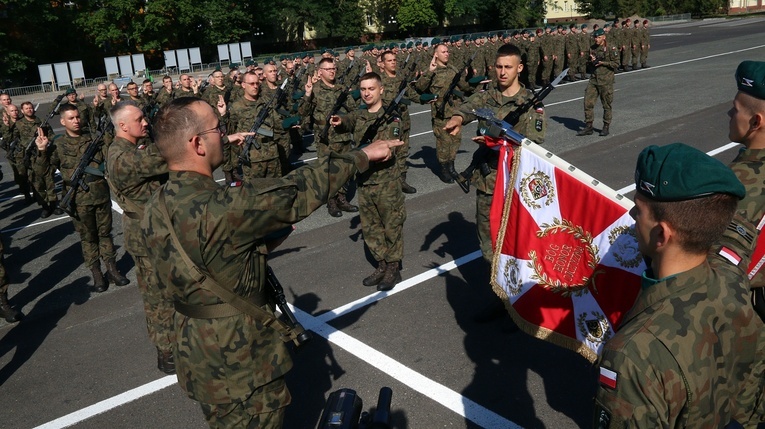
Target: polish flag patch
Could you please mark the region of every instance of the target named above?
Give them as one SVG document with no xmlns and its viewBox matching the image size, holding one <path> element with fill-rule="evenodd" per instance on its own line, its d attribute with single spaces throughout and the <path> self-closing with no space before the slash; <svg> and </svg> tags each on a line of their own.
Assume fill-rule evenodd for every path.
<svg viewBox="0 0 765 429">
<path fill-rule="evenodd" d="M 618 374 L 611 370 L 604 367 L 600 367 L 599 382 L 603 385 L 612 389 L 616 389 L 617 382 L 617 378 Z"/>
<path fill-rule="evenodd" d="M 731 250 L 726 247 L 722 247 L 718 253 L 730 262 L 735 265 L 739 264 L 741 260 L 741 258 L 738 254 Z"/>
</svg>

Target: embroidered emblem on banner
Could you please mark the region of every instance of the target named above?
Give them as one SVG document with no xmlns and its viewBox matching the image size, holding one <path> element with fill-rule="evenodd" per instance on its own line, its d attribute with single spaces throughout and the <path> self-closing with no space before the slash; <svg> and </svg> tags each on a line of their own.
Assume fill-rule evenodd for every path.
<svg viewBox="0 0 765 429">
<path fill-rule="evenodd" d="M 541 202 L 546 206 L 553 204 L 555 200 L 555 190 L 552 184 L 551 178 L 540 170 L 528 175 L 521 181 L 522 197 L 527 206 L 534 209 L 541 209 Z"/>
</svg>

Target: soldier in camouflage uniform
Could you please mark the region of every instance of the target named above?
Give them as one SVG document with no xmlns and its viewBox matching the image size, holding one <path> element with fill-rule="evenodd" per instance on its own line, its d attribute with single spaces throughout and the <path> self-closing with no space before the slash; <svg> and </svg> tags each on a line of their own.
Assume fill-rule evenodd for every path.
<svg viewBox="0 0 765 429">
<path fill-rule="evenodd" d="M 448 119 L 447 114 L 449 109 L 457 109 L 462 101 L 455 95 L 448 95 L 449 87 L 456 74 L 461 74 L 462 70 L 457 69 L 449 63 L 451 53 L 445 44 L 438 44 L 427 71 L 421 76 L 415 84 L 416 90 L 421 94 L 428 94 L 435 95 L 435 98 L 430 97 L 433 133 L 436 139 L 436 149 L 437 159 L 440 165 L 439 178 L 443 183 L 453 183 L 457 173 L 454 167 L 454 162 L 461 143 L 461 133 L 451 134 L 443 129 Z M 449 96 L 449 105 L 444 109 L 443 116 L 439 114 L 438 109 L 443 99 Z M 470 86 L 461 78 L 458 85 L 459 90 L 466 92 Z"/>
<path fill-rule="evenodd" d="M 765 350 L 763 322 L 757 317 L 748 301 L 748 283 L 745 271 L 753 245 L 754 227 L 740 217 L 733 218 L 737 203 L 745 194 L 745 189 L 730 169 L 702 152 L 680 142 L 661 147 L 649 145 L 638 157 L 635 176 L 635 206 L 631 212 L 636 221 L 635 230 L 639 250 L 651 263 L 642 277 L 642 288 L 635 304 L 625 316 L 615 335 L 606 342 L 600 362 L 599 388 L 596 397 L 594 423 L 597 428 L 636 428 L 725 427 L 734 418 L 752 413 L 761 397 L 748 389 L 751 372 Z M 760 371 L 757 384 L 763 383 Z"/>
<path fill-rule="evenodd" d="M 622 70 L 627 71 L 630 63 L 637 60 L 631 60 L 634 49 L 634 39 L 635 37 L 632 25 L 632 21 L 630 19 L 626 19 L 622 24 L 621 39 L 623 48 L 623 52 L 621 62 L 621 66 Z"/>
<path fill-rule="evenodd" d="M 108 280 L 118 286 L 128 285 L 129 281 L 119 271 L 116 266 L 116 253 L 111 234 L 112 228 L 112 212 L 109 188 L 104 176 L 105 162 L 103 145 L 94 155 L 85 169 L 82 179 L 88 186 L 87 192 L 80 187 L 76 188 L 70 205 L 73 209 L 72 219 L 76 230 L 80 237 L 83 257 L 85 264 L 91 271 L 93 278 L 93 289 L 99 293 L 107 290 L 108 284 L 101 270 L 101 261 L 105 263 Z M 94 136 L 82 133 L 80 113 L 75 105 L 65 104 L 60 109 L 60 121 L 65 129 L 65 134 L 56 138 L 52 145 L 52 150 L 47 150 L 50 143 L 45 135 L 37 135 L 36 144 L 40 154 L 50 154 L 49 163 L 60 169 L 65 190 L 72 187 L 71 178 Z"/>
<path fill-rule="evenodd" d="M 17 161 L 16 152 L 21 144 L 18 135 L 15 131 L 15 123 L 23 117 L 18 106 L 11 104 L 6 109 L 8 114 L 3 116 L 3 126 L 2 130 L 3 146 L 7 152 L 6 154 L 8 161 L 11 166 L 15 182 L 24 197 L 26 204 L 30 204 L 35 201 L 29 178 L 27 167 L 23 162 L 23 156 L 20 163 Z"/>
<path fill-rule="evenodd" d="M 294 67 L 291 61 L 287 60 L 284 64 L 284 74 L 280 76 L 277 72 L 276 66 L 268 64 L 263 67 L 264 71 L 265 80 L 260 87 L 261 92 L 260 96 L 265 104 L 275 97 L 284 80 L 287 79 L 287 85 L 280 104 L 275 99 L 272 104 L 272 112 L 274 116 L 273 139 L 276 142 L 281 169 L 281 175 L 286 174 L 291 168 L 289 162 L 289 155 L 291 151 L 291 141 L 289 130 L 293 125 L 299 124 L 293 120 L 288 120 L 290 115 L 286 108 L 286 103 L 290 98 L 288 93 L 290 86 L 290 79 L 294 77 Z"/>
<path fill-rule="evenodd" d="M 91 107 L 81 100 L 78 99 L 77 92 L 74 88 L 70 87 L 65 91 L 65 95 L 69 104 L 76 106 L 80 114 L 81 124 L 84 132 L 96 131 L 96 125 Z"/>
<path fill-rule="evenodd" d="M 42 151 L 38 151 L 33 147 L 25 167 L 31 182 L 35 197 L 42 208 L 41 218 L 46 218 L 53 214 L 59 215 L 64 213 L 58 207 L 58 199 L 55 189 L 55 185 L 53 177 L 55 170 L 50 163 L 49 151 L 53 148 Z M 14 158 L 17 165 L 25 164 L 27 157 L 25 153 L 26 145 L 33 140 L 42 124 L 41 120 L 35 116 L 35 111 L 31 102 L 24 102 L 20 105 L 24 117 L 14 123 L 14 133 L 12 139 L 20 141 L 14 153 Z M 53 131 L 47 123 L 42 132 L 46 134 L 49 140 L 53 140 Z"/>
<path fill-rule="evenodd" d="M 202 95 L 202 99 L 206 101 L 217 113 L 217 105 L 221 97 L 227 102 L 230 98 L 230 89 L 224 83 L 224 75 L 220 68 L 216 68 L 212 74 L 212 84 L 206 88 Z"/>
<path fill-rule="evenodd" d="M 173 99 L 173 82 L 171 76 L 164 76 L 162 80 L 162 88 L 158 92 L 156 99 L 157 103 L 160 107 L 168 102 Z"/>
<path fill-rule="evenodd" d="M 538 70 L 540 62 L 540 44 L 538 34 L 538 32 L 532 31 L 529 35 L 529 40 L 528 44 L 526 65 L 528 68 L 528 81 L 529 87 L 532 91 L 537 88 L 537 82 Z"/>
<path fill-rule="evenodd" d="M 299 110 L 301 116 L 305 118 L 311 117 L 314 125 L 314 138 L 319 158 L 324 158 L 332 152 L 339 153 L 346 153 L 354 147 L 355 143 L 350 132 L 340 132 L 329 126 L 327 119 L 340 95 L 345 87 L 335 83 L 335 76 L 337 69 L 332 60 L 324 58 L 318 63 L 318 74 L 310 79 L 305 88 L 304 101 Z M 358 207 L 349 203 L 346 197 L 347 191 L 347 186 L 342 186 L 337 195 L 329 197 L 327 208 L 330 215 L 334 217 L 342 216 L 342 212 L 358 212 Z M 357 107 L 350 95 L 340 109 L 346 112 L 351 112 Z M 325 127 L 327 129 L 326 138 L 323 134 Z"/>
<path fill-rule="evenodd" d="M 316 166 L 300 168 L 280 179 L 256 179 L 229 187 L 221 187 L 213 180 L 213 172 L 223 160 L 219 120 L 209 105 L 197 99 L 173 100 L 159 112 L 155 125 L 158 146 L 170 169 L 170 179 L 149 201 L 141 224 L 151 262 L 156 268 L 165 300 L 176 305 L 175 323 L 177 342 L 175 355 L 179 384 L 192 399 L 199 402 L 211 428 L 253 427 L 281 428 L 285 407 L 292 401 L 283 377 L 293 364 L 281 335 L 280 323 L 263 323 L 275 317 L 267 305 L 266 284 L 267 254 L 277 243 L 267 237 L 304 218 L 325 202 L 355 173 L 366 171 L 371 161 L 386 160 L 391 156 L 390 147 L 400 144 L 392 141 L 376 142 L 364 149 L 323 157 Z M 213 282 L 222 290 L 263 306 L 259 313 L 243 313 L 201 283 L 202 279 L 194 274 L 189 264 L 196 266 Z M 242 142 L 243 135 L 229 136 L 231 143 Z"/>
<path fill-rule="evenodd" d="M 146 101 L 138 93 L 138 87 L 137 83 L 130 81 L 126 86 L 126 90 L 128 94 L 127 100 L 133 102 L 140 109 L 145 112 L 146 105 Z"/>
<path fill-rule="evenodd" d="M 360 218 L 364 241 L 377 263 L 376 270 L 361 282 L 366 286 L 377 286 L 378 291 L 389 291 L 401 280 L 400 265 L 403 258 L 403 225 L 406 218 L 406 212 L 401 185 L 399 167 L 395 153 L 387 161 L 376 164 L 358 178 Z M 353 111 L 343 117 L 333 116 L 331 120 L 332 126 L 338 128 L 340 132 L 351 132 L 358 139 L 365 135 L 368 129 L 385 111 L 382 101 L 383 86 L 380 76 L 373 72 L 360 77 L 360 89 L 366 108 Z M 401 120 L 395 113 L 379 127 L 373 139 L 401 139 Z"/>
<path fill-rule="evenodd" d="M 9 323 L 15 323 L 19 321 L 23 318 L 23 314 L 19 311 L 14 309 L 10 304 L 8 300 L 8 290 L 9 282 L 4 264 L 4 249 L 2 241 L 0 239 L 0 317 L 4 318 Z"/>
<path fill-rule="evenodd" d="M 116 137 L 107 152 L 107 177 L 109 186 L 116 201 L 123 210 L 122 223 L 124 235 L 125 247 L 135 261 L 137 281 L 144 305 L 148 334 L 157 351 L 157 365 L 159 370 L 172 375 L 175 371 L 173 356 L 174 331 L 172 319 L 174 311 L 171 305 L 163 300 L 156 283 L 156 276 L 153 265 L 149 262 L 140 229 L 140 221 L 143 216 L 145 203 L 167 178 L 167 167 L 156 147 L 147 137 L 148 131 L 148 124 L 142 112 L 131 102 L 121 102 L 111 110 L 111 118 L 116 130 Z"/>
<path fill-rule="evenodd" d="M 500 47 L 496 54 L 494 69 L 496 86 L 486 91 L 474 94 L 458 109 L 454 110 L 445 130 L 456 134 L 464 126 L 477 118 L 469 112 L 477 108 L 489 108 L 500 120 L 519 108 L 533 97 L 533 93 L 520 83 L 519 78 L 523 68 L 520 51 L 513 45 L 508 44 Z M 492 241 L 489 225 L 489 215 L 497 173 L 498 155 L 495 150 L 486 159 L 473 161 L 475 162 L 486 162 L 491 171 L 489 175 L 483 176 L 479 167 L 475 169 L 470 179 L 476 190 L 476 226 L 483 258 L 490 264 L 493 258 Z M 519 121 L 512 125 L 515 130 L 539 144 L 543 144 L 546 130 L 543 102 L 539 102 L 520 116 Z M 482 136 L 473 139 L 478 142 L 482 141 Z"/>
<path fill-rule="evenodd" d="M 579 77 L 581 81 L 582 80 L 586 79 L 586 69 L 589 51 L 592 45 L 592 40 L 588 32 L 588 28 L 586 24 L 582 24 L 580 29 L 578 47 L 580 57 L 577 64 L 577 68 L 576 73 Z"/>
<path fill-rule="evenodd" d="M 569 31 L 565 39 L 565 46 L 567 65 L 568 69 L 567 80 L 571 82 L 579 80 L 576 74 L 577 72 L 580 60 L 583 60 L 583 53 L 579 50 L 580 36 L 576 24 L 570 24 Z"/>
<path fill-rule="evenodd" d="M 619 65 L 619 54 L 617 48 L 606 45 L 605 33 L 602 29 L 598 29 L 593 34 L 595 38 L 595 43 L 589 51 L 589 65 L 594 68 L 586 89 L 584 98 L 585 128 L 578 132 L 577 136 L 593 135 L 594 107 L 597 99 L 600 98 L 604 111 L 603 120 L 604 124 L 599 136 L 608 136 L 612 115 L 611 104 L 613 100 L 614 84 L 614 73 Z"/>
<path fill-rule="evenodd" d="M 200 82 L 198 81 L 188 74 L 182 74 L 179 78 L 179 86 L 174 90 L 173 95 L 173 99 L 185 97 L 191 97 L 200 98 L 199 89 Z"/>
<path fill-rule="evenodd" d="M 648 52 L 650 48 L 650 34 L 648 29 L 649 27 L 649 20 L 644 20 L 640 28 L 639 27 L 640 41 L 639 57 L 641 68 L 646 68 L 650 67 L 647 63 Z"/>
</svg>

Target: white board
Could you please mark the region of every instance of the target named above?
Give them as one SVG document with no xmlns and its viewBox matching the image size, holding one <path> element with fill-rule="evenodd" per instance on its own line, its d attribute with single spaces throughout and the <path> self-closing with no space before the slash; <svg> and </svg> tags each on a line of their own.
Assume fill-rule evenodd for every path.
<svg viewBox="0 0 765 429">
<path fill-rule="evenodd" d="M 119 63 L 120 75 L 123 76 L 133 76 L 133 69 L 130 55 L 118 56 Z"/>
<path fill-rule="evenodd" d="M 229 52 L 228 45 L 224 44 L 223 45 L 219 45 L 217 46 L 218 50 L 219 61 L 221 62 L 225 61 L 229 61 Z"/>
<path fill-rule="evenodd" d="M 133 54 L 132 56 L 133 66 L 135 71 L 142 71 L 146 70 L 146 68 L 144 54 L 140 53 L 142 54 Z"/>
<path fill-rule="evenodd" d="M 72 79 L 85 79 L 84 69 L 82 61 L 74 61 L 69 63 L 69 67 L 71 74 Z"/>
<path fill-rule="evenodd" d="M 63 63 L 56 63 L 53 65 L 56 77 L 56 82 L 58 86 L 67 85 L 71 85 L 71 80 L 68 68 L 68 64 L 65 62 Z"/>
<path fill-rule="evenodd" d="M 119 75 L 119 69 L 118 62 L 116 57 L 106 57 L 108 58 L 104 58 L 104 60 L 106 71 L 107 76 L 115 75 Z"/>
<path fill-rule="evenodd" d="M 188 53 L 188 49 L 180 49 L 176 51 L 177 58 L 178 64 L 178 69 L 182 72 L 186 71 L 190 71 L 190 66 Z"/>
<path fill-rule="evenodd" d="M 249 42 L 242 42 L 241 44 L 240 42 L 242 57 L 246 59 L 250 59 L 252 58 L 252 54 L 251 43 Z"/>
<path fill-rule="evenodd" d="M 196 47 L 194 48 L 189 48 L 190 64 L 195 65 L 202 64 L 200 48 Z"/>
<path fill-rule="evenodd" d="M 38 65 L 38 69 L 40 77 L 41 84 L 48 83 L 53 83 L 54 77 L 53 68 L 51 64 L 46 64 L 42 65 Z"/>
<path fill-rule="evenodd" d="M 241 55 L 239 43 L 231 43 L 230 45 L 229 43 L 230 61 L 233 63 L 240 63 L 242 58 Z"/>
<path fill-rule="evenodd" d="M 175 67 L 177 67 L 176 54 L 175 50 L 171 50 L 169 51 L 164 51 L 164 56 L 165 68 L 167 69 Z"/>
</svg>

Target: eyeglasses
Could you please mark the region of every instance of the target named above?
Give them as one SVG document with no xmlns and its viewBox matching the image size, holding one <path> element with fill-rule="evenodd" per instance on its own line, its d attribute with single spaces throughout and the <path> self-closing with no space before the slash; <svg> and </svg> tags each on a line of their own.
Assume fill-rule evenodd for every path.
<svg viewBox="0 0 765 429">
<path fill-rule="evenodd" d="M 221 135 L 223 135 L 223 132 L 221 123 L 219 122 L 214 128 L 208 129 L 195 134 L 195 136 L 202 136 L 202 135 L 211 133 L 216 132 L 220 134 Z"/>
<path fill-rule="evenodd" d="M 331 68 L 320 68 L 321 70 L 330 71 L 335 71 L 338 69 L 335 67 Z"/>
</svg>

